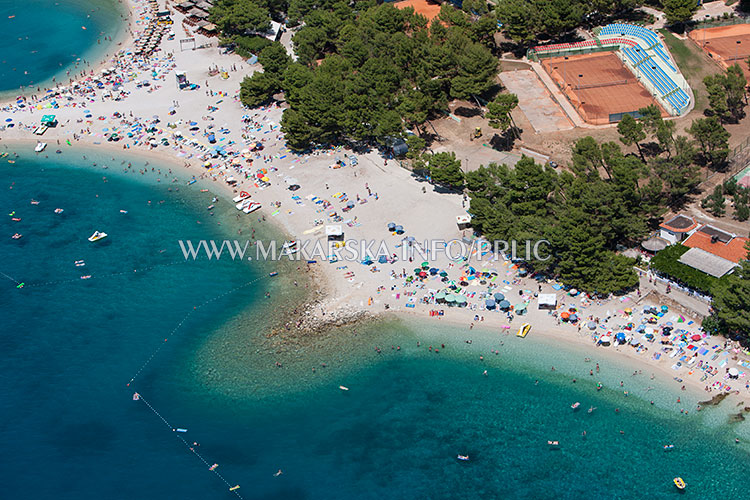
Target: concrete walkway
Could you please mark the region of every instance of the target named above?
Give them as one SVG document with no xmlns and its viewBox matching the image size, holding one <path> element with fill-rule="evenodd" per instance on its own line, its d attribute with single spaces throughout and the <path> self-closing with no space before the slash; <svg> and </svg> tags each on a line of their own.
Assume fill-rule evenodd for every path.
<svg viewBox="0 0 750 500">
<path fill-rule="evenodd" d="M 552 97 L 563 110 L 571 121 L 576 127 L 587 128 L 598 128 L 598 127 L 585 123 L 565 96 L 552 79 L 543 68 L 541 64 L 537 62 L 530 62 L 532 68 L 550 93 Z"/>
</svg>

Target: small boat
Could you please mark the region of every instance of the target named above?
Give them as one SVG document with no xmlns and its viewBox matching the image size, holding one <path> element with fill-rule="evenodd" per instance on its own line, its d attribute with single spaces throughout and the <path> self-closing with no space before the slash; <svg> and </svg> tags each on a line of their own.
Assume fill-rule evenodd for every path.
<svg viewBox="0 0 750 500">
<path fill-rule="evenodd" d="M 570 406 L 574 410 L 578 409 L 579 408 L 581 403 L 580 402 L 576 402 Z"/>
<path fill-rule="evenodd" d="M 108 236 L 107 233 L 96 231 L 88 238 L 88 241 L 93 242 L 95 242 L 105 238 Z"/>
<path fill-rule="evenodd" d="M 56 208 L 54 211 L 55 214 L 59 214 L 63 213 L 64 210 L 61 208 Z"/>
<path fill-rule="evenodd" d="M 207 209 L 208 210 L 213 210 L 215 206 L 216 205 L 212 204 L 208 206 Z"/>
<path fill-rule="evenodd" d="M 235 485 L 235 486 L 229 488 L 229 491 L 235 491 L 239 489 L 240 487 L 239 485 Z"/>
<path fill-rule="evenodd" d="M 14 233 L 16 234 L 12 235 L 12 239 L 18 240 L 18 239 L 22 238 L 22 234 L 18 233 Z"/>
<path fill-rule="evenodd" d="M 17 217 L 13 217 L 11 220 L 16 222 L 20 222 L 22 219 Z"/>
<path fill-rule="evenodd" d="M 555 447 L 559 446 L 559 441 L 556 440 L 552 441 L 548 440 L 548 445 Z"/>
<path fill-rule="evenodd" d="M 47 146 L 47 143 L 42 142 L 38 142 L 34 149 L 34 151 L 38 153 L 43 151 Z"/>
<path fill-rule="evenodd" d="M 669 445 L 664 445 L 663 448 L 666 451 L 670 451 L 674 449 L 674 445 L 672 444 L 667 444 Z"/>
<path fill-rule="evenodd" d="M 205 193 L 203 192 L 207 192 L 210 190 L 206 189 L 201 189 L 200 192 Z"/>
<path fill-rule="evenodd" d="M 271 277 L 277 276 L 278 274 L 278 272 L 274 271 L 275 272 L 270 272 L 269 275 Z"/>
<path fill-rule="evenodd" d="M 176 432 L 185 433 L 187 432 L 187 429 L 181 428 L 176 428 L 175 430 Z"/>
<path fill-rule="evenodd" d="M 119 212 L 123 214 L 127 214 L 129 212 L 126 210 L 122 210 L 122 208 Z"/>
<path fill-rule="evenodd" d="M 90 279 L 91 277 L 91 275 L 83 275 L 85 276 L 81 276 L 80 279 L 85 280 Z"/>
<path fill-rule="evenodd" d="M 457 455 L 457 459 L 460 460 L 465 461 L 469 461 L 469 456 L 467 455 L 459 455 L 461 454 Z"/>
<path fill-rule="evenodd" d="M 526 336 L 529 332 L 532 326 L 528 323 L 524 323 L 520 328 L 517 333 L 517 337 L 525 338 Z"/>
<path fill-rule="evenodd" d="M 680 490 L 685 490 L 686 486 L 686 484 L 682 478 L 681 477 L 677 477 L 673 479 L 673 481 L 676 487 Z"/>
<path fill-rule="evenodd" d="M 38 205 L 39 203 L 39 201 L 32 199 L 30 203 L 32 204 L 30 205 Z"/>
<path fill-rule="evenodd" d="M 593 411 L 597 409 L 597 408 L 592 406 L 588 409 L 588 413 L 593 413 Z"/>
<path fill-rule="evenodd" d="M 340 390 L 345 391 L 349 391 L 349 388 L 346 387 L 342 385 L 340 385 L 339 388 Z"/>
<path fill-rule="evenodd" d="M 76 267 L 80 267 L 85 266 L 85 261 L 83 260 L 78 260 L 74 262 L 74 263 Z"/>
<path fill-rule="evenodd" d="M 217 467 L 218 469 L 218 464 L 214 463 L 216 464 L 214 464 L 208 468 L 210 469 L 208 470 L 212 471 L 216 470 Z"/>
<path fill-rule="evenodd" d="M 140 398 L 140 397 L 139 393 L 135 392 L 132 397 L 133 402 L 134 401 L 138 401 Z"/>
</svg>

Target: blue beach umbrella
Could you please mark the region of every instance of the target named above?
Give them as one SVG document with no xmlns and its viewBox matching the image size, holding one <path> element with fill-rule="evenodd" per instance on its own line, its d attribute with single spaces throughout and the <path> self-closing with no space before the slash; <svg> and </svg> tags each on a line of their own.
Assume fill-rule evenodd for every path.
<svg viewBox="0 0 750 500">
<path fill-rule="evenodd" d="M 505 298 L 504 294 L 499 292 L 495 292 L 493 296 L 495 300 L 495 301 L 499 302 L 504 300 Z"/>
<path fill-rule="evenodd" d="M 502 309 L 507 309 L 509 308 L 511 304 L 506 300 L 501 300 L 503 301 L 499 302 L 498 307 Z"/>
<path fill-rule="evenodd" d="M 490 310 L 495 309 L 496 305 L 496 302 L 492 299 L 487 299 L 485 304 L 487 309 Z"/>
<path fill-rule="evenodd" d="M 387 258 L 385 255 L 381 255 L 380 257 L 379 255 L 378 261 L 380 264 L 384 264 L 387 263 Z"/>
</svg>

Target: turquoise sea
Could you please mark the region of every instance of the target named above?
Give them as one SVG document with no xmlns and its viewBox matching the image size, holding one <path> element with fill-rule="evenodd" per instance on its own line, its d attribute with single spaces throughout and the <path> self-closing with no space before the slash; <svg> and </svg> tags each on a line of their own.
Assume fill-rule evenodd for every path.
<svg viewBox="0 0 750 500">
<path fill-rule="evenodd" d="M 125 10 L 122 4 L 114 0 L 26 0 L 22 2 L 14 0 L 0 0 L 0 31 L 3 35 L 3 45 L 0 58 L 0 96 L 13 93 L 23 86 L 37 86 L 45 83 L 55 76 L 67 84 L 66 70 L 70 67 L 72 74 L 85 68 L 72 69 L 81 58 L 98 63 L 98 56 L 112 46 L 104 37 L 111 37 L 114 44 L 125 26 L 122 16 Z"/>
<path fill-rule="evenodd" d="M 273 236 L 255 216 L 238 219 L 229 201 L 218 200 L 213 217 L 206 208 L 214 194 L 199 192 L 211 184 L 172 182 L 166 166 L 145 165 L 143 158 L 113 158 L 66 148 L 63 154 L 37 158 L 25 151 L 12 165 L 0 158 L 1 217 L 0 222 L 0 319 L 0 442 L 4 446 L 2 498 L 59 499 L 222 499 L 237 495 L 247 499 L 514 498 L 744 498 L 748 448 L 734 443 L 735 435 L 746 441 L 747 424 L 729 424 L 723 407 L 694 412 L 696 399 L 641 375 L 595 351 L 582 352 L 530 335 L 527 339 L 424 321 L 389 321 L 345 328 L 310 339 L 296 339 L 288 333 L 273 335 L 268 323 L 284 316 L 300 297 L 295 267 L 280 267 L 279 277 L 267 277 L 273 266 L 227 260 L 184 262 L 176 240 L 226 238 L 256 227 L 258 235 Z M 679 474 L 688 482 L 688 491 L 680 496 L 670 481 Z M 601 363 L 602 373 L 591 378 L 585 355 Z M 85 239 L 95 230 L 107 231 L 108 238 L 93 245 Z M 131 161 L 136 171 L 124 171 L 123 161 Z M 559 440 L 560 449 L 550 449 L 547 440 Z M 457 453 L 470 455 L 468 463 L 456 460 Z M 671 453 L 661 449 L 668 442 L 676 446 Z M 574 401 L 581 401 L 581 411 L 570 410 Z M 230 494 L 229 484 L 242 487 Z M 144 399 L 133 401 L 136 390 Z"/>
</svg>

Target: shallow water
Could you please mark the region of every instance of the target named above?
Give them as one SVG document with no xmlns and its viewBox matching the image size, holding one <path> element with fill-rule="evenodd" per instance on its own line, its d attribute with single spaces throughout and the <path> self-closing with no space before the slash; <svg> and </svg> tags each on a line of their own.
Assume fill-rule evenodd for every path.
<svg viewBox="0 0 750 500">
<path fill-rule="evenodd" d="M 0 0 L 0 30 L 3 34 L 2 56 L 0 60 L 0 95 L 18 90 L 20 86 L 36 86 L 48 81 L 54 76 L 63 74 L 57 80 L 67 84 L 66 69 L 74 66 L 78 59 L 98 61 L 97 56 L 105 52 L 111 44 L 102 37 L 111 36 L 114 41 L 125 25 L 120 15 L 125 11 L 123 6 L 114 0 L 70 0 L 53 2 L 49 0 L 28 0 L 21 2 L 14 0 Z"/>
<path fill-rule="evenodd" d="M 598 377 L 607 387 L 598 393 L 580 351 L 530 337 L 523 339 L 436 323 L 390 321 L 353 329 L 349 327 L 289 346 L 267 339 L 269 317 L 284 313 L 299 295 L 286 275 L 272 281 L 256 264 L 225 261 L 183 262 L 176 240 L 222 238 L 258 224 L 256 218 L 234 219 L 234 209 L 221 199 L 213 218 L 206 210 L 212 194 L 198 192 L 201 184 L 168 183 L 168 175 L 120 173 L 119 163 L 98 158 L 94 168 L 66 150 L 61 156 L 0 161 L 3 217 L 0 221 L 0 247 L 3 297 L 1 305 L 0 440 L 5 448 L 3 498 L 230 498 L 228 488 L 178 437 L 194 447 L 245 498 L 633 498 L 678 496 L 670 480 L 680 474 L 689 484 L 685 498 L 741 498 L 747 452 L 732 441 L 747 426 L 731 427 L 716 409 L 683 416 L 668 386 L 629 375 L 626 367 L 607 361 Z M 189 429 L 184 435 L 173 432 L 144 402 L 131 400 L 135 390 L 172 426 Z M 111 235 L 96 245 L 85 240 L 97 228 Z M 625 398 L 617 382 L 624 379 L 631 396 Z M 252 282 L 250 286 L 211 301 L 222 293 Z M 560 440 L 560 449 L 551 450 L 546 440 Z M 458 453 L 471 455 L 469 463 L 455 460 Z M 665 454 L 661 445 L 673 443 L 677 449 Z M 426 349 L 445 343 L 439 355 Z M 687 396 L 683 406 L 693 408 L 695 400 Z M 8 238 L 14 232 L 24 233 L 21 241 Z M 580 411 L 570 410 L 574 400 L 582 403 Z M 15 211 L 20 223 L 5 214 Z M 84 258 L 85 268 L 72 265 Z"/>
</svg>

